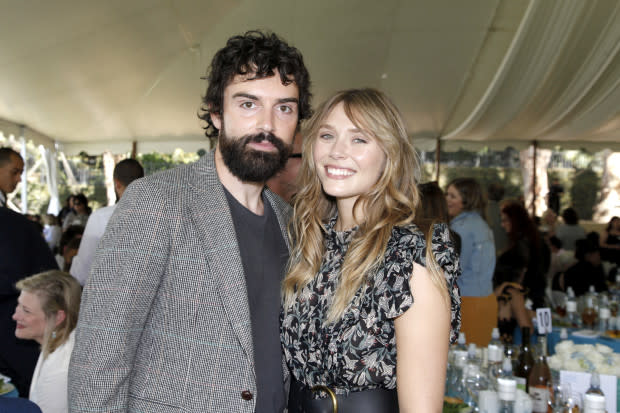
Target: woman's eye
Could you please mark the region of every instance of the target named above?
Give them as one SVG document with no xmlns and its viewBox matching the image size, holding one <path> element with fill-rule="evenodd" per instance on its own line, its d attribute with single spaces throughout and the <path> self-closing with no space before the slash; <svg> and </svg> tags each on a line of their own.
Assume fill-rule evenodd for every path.
<svg viewBox="0 0 620 413">
<path fill-rule="evenodd" d="M 327 133 L 324 133 L 319 135 L 319 137 L 322 139 L 331 139 L 332 137 L 332 135 Z"/>
<path fill-rule="evenodd" d="M 363 138 L 359 137 L 355 137 L 354 139 L 353 137 L 353 142 L 356 143 L 367 143 L 367 140 Z"/>
</svg>

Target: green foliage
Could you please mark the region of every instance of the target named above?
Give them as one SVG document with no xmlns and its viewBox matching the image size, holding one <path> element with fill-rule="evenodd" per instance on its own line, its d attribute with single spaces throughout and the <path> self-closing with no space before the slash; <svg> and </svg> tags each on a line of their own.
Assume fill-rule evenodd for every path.
<svg viewBox="0 0 620 413">
<path fill-rule="evenodd" d="M 499 183 L 503 185 L 505 190 L 504 198 L 517 198 L 523 194 L 523 184 L 521 170 L 516 168 L 489 168 L 467 167 L 455 166 L 457 167 L 444 167 L 441 171 L 440 185 L 445 189 L 449 182 L 456 178 L 469 177 L 476 179 L 485 191 L 487 186 L 492 183 Z"/>
<path fill-rule="evenodd" d="M 138 155 L 137 159 L 142 164 L 145 171 L 145 175 L 150 175 L 157 172 L 173 168 L 179 165 L 194 162 L 200 157 L 197 153 L 189 152 L 186 153 L 179 149 L 178 149 L 172 154 L 165 154 L 153 152 L 154 153 L 142 154 Z"/>
<path fill-rule="evenodd" d="M 597 173 L 589 169 L 587 170 L 579 170 L 575 171 L 570 190 L 570 197 L 572 200 L 572 205 L 580 218 L 588 220 L 592 219 L 594 207 L 598 200 L 598 195 L 600 188 L 601 180 Z"/>
</svg>

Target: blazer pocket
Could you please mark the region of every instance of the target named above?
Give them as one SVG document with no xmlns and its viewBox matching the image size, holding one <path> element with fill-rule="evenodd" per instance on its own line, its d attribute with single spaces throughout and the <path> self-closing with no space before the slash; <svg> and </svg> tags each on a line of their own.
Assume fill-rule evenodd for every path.
<svg viewBox="0 0 620 413">
<path fill-rule="evenodd" d="M 155 413 L 159 412 L 164 413 L 170 413 L 181 412 L 181 407 L 160 401 L 147 399 L 135 396 L 130 393 L 128 399 L 128 412 L 144 412 Z"/>
</svg>

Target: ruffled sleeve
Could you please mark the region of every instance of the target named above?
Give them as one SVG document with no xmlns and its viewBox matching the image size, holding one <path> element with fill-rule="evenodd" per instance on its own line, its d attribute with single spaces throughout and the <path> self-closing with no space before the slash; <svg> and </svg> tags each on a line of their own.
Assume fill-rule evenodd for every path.
<svg viewBox="0 0 620 413">
<path fill-rule="evenodd" d="M 460 293 L 456 282 L 461 273 L 458 253 L 457 253 L 447 224 L 436 224 L 433 229 L 433 233 L 431 245 L 434 257 L 438 264 L 443 271 L 451 303 L 451 325 L 450 340 L 452 344 L 457 340 L 461 325 L 461 315 L 460 311 L 461 305 Z"/>
<path fill-rule="evenodd" d="M 380 318 L 391 319 L 398 317 L 408 310 L 413 304 L 413 298 L 410 288 L 410 280 L 413 270 L 414 262 L 426 267 L 426 244 L 424 235 L 417 227 L 394 228 L 385 256 L 385 265 L 375 274 L 374 298 L 378 304 Z M 433 227 L 432 250 L 436 261 L 443 271 L 451 303 L 451 326 L 450 339 L 454 343 L 458 337 L 461 323 L 460 312 L 460 295 L 456 281 L 460 273 L 459 261 L 447 224 L 438 224 Z"/>
<path fill-rule="evenodd" d="M 384 259 L 384 266 L 377 271 L 374 280 L 374 299 L 378 306 L 378 315 L 380 319 L 394 319 L 408 310 L 413 303 L 413 297 L 411 293 L 409 281 L 412 273 L 416 245 L 425 241 L 419 235 L 406 228 L 395 227 L 389 240 Z"/>
</svg>

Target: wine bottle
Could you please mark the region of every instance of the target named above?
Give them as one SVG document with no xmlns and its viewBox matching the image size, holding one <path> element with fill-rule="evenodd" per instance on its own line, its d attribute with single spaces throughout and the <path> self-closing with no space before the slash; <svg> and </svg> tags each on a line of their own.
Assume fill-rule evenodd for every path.
<svg viewBox="0 0 620 413">
<path fill-rule="evenodd" d="M 600 388 L 600 378 L 598 372 L 593 372 L 591 376 L 589 389 L 586 392 L 584 396 L 584 413 L 605 413 L 605 398 L 604 394 Z"/>
<path fill-rule="evenodd" d="M 538 355 L 529 375 L 528 382 L 529 393 L 533 401 L 533 413 L 552 413 L 550 402 L 553 396 L 550 391 L 552 388 L 552 379 L 551 372 L 546 360 L 547 350 L 547 343 L 545 334 L 538 337 Z"/>
<path fill-rule="evenodd" d="M 593 329 L 597 328 L 598 315 L 596 310 L 597 302 L 596 292 L 593 285 L 591 285 L 588 293 L 584 296 L 585 304 L 584 308 L 582 312 L 582 320 L 583 324 L 586 328 Z"/>
<path fill-rule="evenodd" d="M 532 367 L 534 363 L 534 359 L 530 347 L 530 327 L 522 327 L 521 331 L 522 333 L 522 341 L 518 356 L 517 367 L 514 373 L 517 383 L 517 387 L 526 392 L 528 391 L 527 382 Z"/>
</svg>

